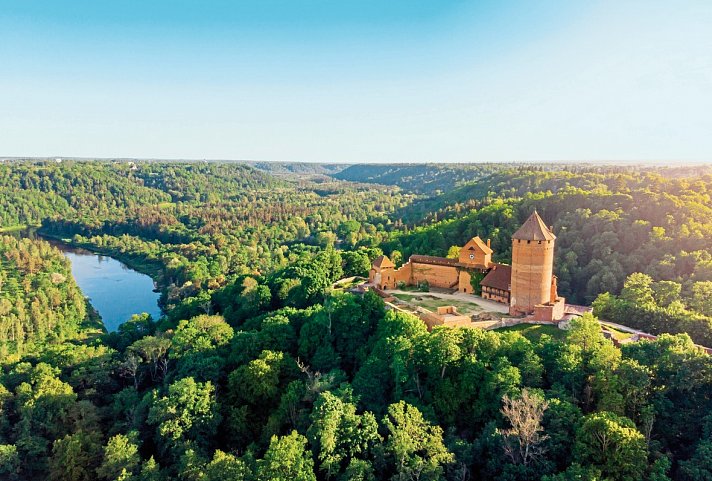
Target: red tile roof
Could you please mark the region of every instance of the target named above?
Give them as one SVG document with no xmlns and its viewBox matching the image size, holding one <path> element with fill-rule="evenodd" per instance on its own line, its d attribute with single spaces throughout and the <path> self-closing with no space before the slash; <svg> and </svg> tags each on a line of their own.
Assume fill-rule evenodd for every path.
<svg viewBox="0 0 712 481">
<path fill-rule="evenodd" d="M 493 250 L 478 236 L 473 238 L 462 248 L 467 248 L 468 245 L 473 244 L 478 246 L 480 250 L 484 252 L 486 254 L 492 254 Z"/>
<path fill-rule="evenodd" d="M 511 266 L 502 264 L 495 264 L 493 267 L 480 283 L 481 286 L 508 291 L 510 290 L 511 276 Z"/>
<path fill-rule="evenodd" d="M 395 267 L 395 266 L 386 255 L 381 255 L 374 260 L 372 266 L 375 268 L 384 268 Z"/>
</svg>

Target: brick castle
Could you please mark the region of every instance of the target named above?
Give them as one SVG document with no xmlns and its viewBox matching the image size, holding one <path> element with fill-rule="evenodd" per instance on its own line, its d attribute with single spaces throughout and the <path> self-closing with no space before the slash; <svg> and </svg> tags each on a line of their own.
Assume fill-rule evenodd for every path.
<svg viewBox="0 0 712 481">
<path fill-rule="evenodd" d="M 383 290 L 394 289 L 401 285 L 418 285 L 426 281 L 429 286 L 452 289 L 471 294 L 475 292 L 472 281 L 482 278 L 479 283 L 482 298 L 508 304 L 510 315 L 526 315 L 538 321 L 557 321 L 564 316 L 565 300 L 557 294 L 556 278 L 553 274 L 554 246 L 556 237 L 546 225 L 536 210 L 512 236 L 512 266 L 491 262 L 492 252 L 489 240 L 485 243 L 478 237 L 474 237 L 462 247 L 458 259 L 419 255 L 412 255 L 404 265 L 397 269 L 387 256 L 381 256 L 374 260 L 369 275 L 370 283 Z"/>
</svg>

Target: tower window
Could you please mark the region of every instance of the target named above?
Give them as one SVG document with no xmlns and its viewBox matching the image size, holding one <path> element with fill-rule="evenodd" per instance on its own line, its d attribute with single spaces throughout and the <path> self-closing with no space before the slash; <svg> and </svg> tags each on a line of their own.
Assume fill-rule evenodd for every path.
<svg viewBox="0 0 712 481">
<path fill-rule="evenodd" d="M 530 244 L 531 242 L 531 240 L 527 240 L 527 244 Z"/>
</svg>

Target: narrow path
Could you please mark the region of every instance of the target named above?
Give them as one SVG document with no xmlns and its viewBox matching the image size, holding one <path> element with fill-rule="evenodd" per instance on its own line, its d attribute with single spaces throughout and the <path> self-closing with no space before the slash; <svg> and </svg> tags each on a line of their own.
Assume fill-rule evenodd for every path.
<svg viewBox="0 0 712 481">
<path fill-rule="evenodd" d="M 646 336 L 657 337 L 653 335 L 627 326 L 612 322 L 604 320 L 599 320 L 599 324 L 603 326 L 609 326 L 619 331 L 627 332 L 628 333 Z"/>
</svg>

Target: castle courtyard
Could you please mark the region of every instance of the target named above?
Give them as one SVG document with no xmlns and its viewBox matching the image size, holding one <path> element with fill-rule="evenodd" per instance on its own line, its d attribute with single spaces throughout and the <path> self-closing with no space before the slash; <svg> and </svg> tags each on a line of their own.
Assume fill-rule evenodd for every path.
<svg viewBox="0 0 712 481">
<path fill-rule="evenodd" d="M 431 310 L 441 306 L 451 305 L 457 308 L 460 313 L 470 315 L 475 315 L 486 312 L 500 315 L 505 314 L 508 318 L 508 306 L 504 304 L 482 298 L 482 297 L 457 291 L 453 292 L 449 290 L 431 288 L 430 292 L 424 292 L 409 290 L 392 289 L 388 291 L 388 294 L 400 300 L 409 304 Z"/>
</svg>

